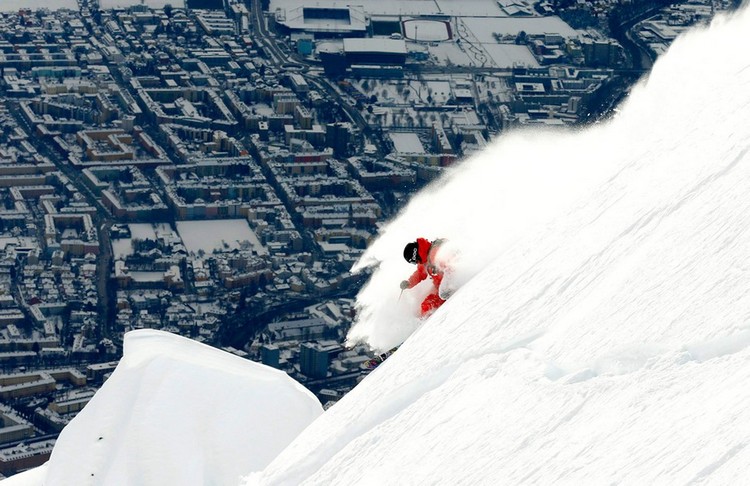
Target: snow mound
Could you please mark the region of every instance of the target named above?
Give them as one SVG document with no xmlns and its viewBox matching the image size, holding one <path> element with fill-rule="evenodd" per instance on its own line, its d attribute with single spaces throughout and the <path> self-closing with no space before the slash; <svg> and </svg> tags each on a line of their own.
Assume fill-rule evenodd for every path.
<svg viewBox="0 0 750 486">
<path fill-rule="evenodd" d="M 91 401 L 63 431 L 47 465 L 34 471 L 22 482 L 24 474 L 18 476 L 19 484 L 39 484 L 40 470 L 44 475 L 43 484 L 66 485 L 100 484 L 123 485 L 237 485 L 241 476 L 262 469 L 305 427 L 323 412 L 321 405 L 312 394 L 282 372 L 232 355 L 188 339 L 160 331 L 140 330 L 125 334 L 124 356 L 113 374 Z"/>
</svg>

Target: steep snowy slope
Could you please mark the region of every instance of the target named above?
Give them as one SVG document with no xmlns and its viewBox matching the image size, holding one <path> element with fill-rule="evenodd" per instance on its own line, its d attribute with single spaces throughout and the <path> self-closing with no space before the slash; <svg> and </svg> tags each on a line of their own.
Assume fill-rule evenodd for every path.
<svg viewBox="0 0 750 486">
<path fill-rule="evenodd" d="M 80 414 L 63 430 L 49 462 L 41 468 L 9 478 L 8 485 L 103 485 L 219 485 L 238 484 L 241 476 L 264 467 L 306 426 L 323 412 L 316 398 L 284 373 L 178 336 L 158 331 L 143 330 L 127 333 L 125 340 L 124 357 L 111 377 Z"/>
<path fill-rule="evenodd" d="M 549 134 L 542 140 L 520 134 L 501 140 L 493 150 L 426 194 L 389 226 L 368 257 L 382 262 L 360 300 L 364 312 L 351 337 L 383 347 L 414 331 L 403 347 L 301 435 L 261 473 L 248 476 L 246 484 L 644 484 L 743 484 L 750 475 L 750 196 L 750 52 L 736 47 L 750 44 L 750 17 L 746 10 L 741 16 L 679 39 L 612 122 L 578 134 Z M 393 310 L 399 278 L 410 268 L 399 261 L 402 244 L 417 235 L 443 235 L 466 242 L 462 264 L 477 274 L 421 327 Z M 556 189 L 540 171 L 541 190 L 533 185 L 534 174 L 524 174 L 522 188 L 511 189 L 513 196 L 461 193 L 461 187 L 485 188 L 490 155 L 499 164 L 531 161 L 536 169 L 579 170 L 600 161 L 599 172 L 570 192 Z M 495 221 L 507 222 L 512 236 L 493 239 Z M 425 218 L 431 203 L 444 214 Z M 561 185 L 573 180 L 577 174 L 562 174 Z M 529 209 L 523 201 L 546 199 Z M 448 214 L 470 220 L 460 226 Z M 526 218 L 507 215 L 508 210 L 521 212 Z M 503 189 L 514 182 L 496 180 Z M 472 232 L 467 239 L 456 228 Z M 471 261 L 474 250 L 483 261 Z"/>
</svg>

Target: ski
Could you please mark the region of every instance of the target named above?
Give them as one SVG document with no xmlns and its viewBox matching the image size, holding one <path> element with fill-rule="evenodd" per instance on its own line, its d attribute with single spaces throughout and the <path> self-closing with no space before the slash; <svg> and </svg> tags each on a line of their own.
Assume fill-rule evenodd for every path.
<svg viewBox="0 0 750 486">
<path fill-rule="evenodd" d="M 392 348 L 384 353 L 382 353 L 367 362 L 366 365 L 368 369 L 374 369 L 383 362 L 395 352 L 399 348 L 397 347 Z"/>
</svg>

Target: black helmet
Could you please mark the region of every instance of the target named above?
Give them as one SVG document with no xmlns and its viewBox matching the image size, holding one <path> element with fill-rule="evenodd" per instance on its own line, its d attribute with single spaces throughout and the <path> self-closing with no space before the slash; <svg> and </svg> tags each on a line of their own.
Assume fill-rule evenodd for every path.
<svg viewBox="0 0 750 486">
<path fill-rule="evenodd" d="M 405 260 L 409 263 L 415 264 L 419 262 L 420 259 L 418 253 L 418 246 L 416 242 L 410 242 L 405 246 L 403 255 L 404 255 Z"/>
</svg>

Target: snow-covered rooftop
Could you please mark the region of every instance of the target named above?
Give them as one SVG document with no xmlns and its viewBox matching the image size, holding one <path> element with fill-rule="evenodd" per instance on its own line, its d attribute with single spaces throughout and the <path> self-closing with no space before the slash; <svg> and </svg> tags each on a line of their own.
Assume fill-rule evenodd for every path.
<svg viewBox="0 0 750 486">
<path fill-rule="evenodd" d="M 412 132 L 389 132 L 388 136 L 394 144 L 394 148 L 397 153 L 422 154 L 426 152 L 417 134 Z"/>
<path fill-rule="evenodd" d="M 406 54 L 407 52 L 405 41 L 402 39 L 378 38 L 345 38 L 343 41 L 344 51 L 348 53 L 369 53 L 378 52 L 400 54 Z"/>
<path fill-rule="evenodd" d="M 360 6 L 355 6 L 336 3 L 336 4 L 322 6 L 316 2 L 304 3 L 295 2 L 286 4 L 278 9 L 271 10 L 277 13 L 277 21 L 291 29 L 303 30 L 310 32 L 333 32 L 337 33 L 356 32 L 364 32 L 367 28 L 365 15 Z M 324 15 L 317 14 L 309 15 L 310 10 L 323 11 L 327 8 L 338 11 L 338 15 Z"/>
<path fill-rule="evenodd" d="M 177 230 L 187 250 L 196 253 L 202 250 L 206 253 L 210 253 L 215 250 L 222 251 L 230 251 L 241 247 L 242 242 L 248 242 L 258 255 L 265 255 L 269 252 L 262 244 L 245 219 L 228 219 L 226 220 L 186 221 L 180 221 L 176 222 Z"/>
</svg>

